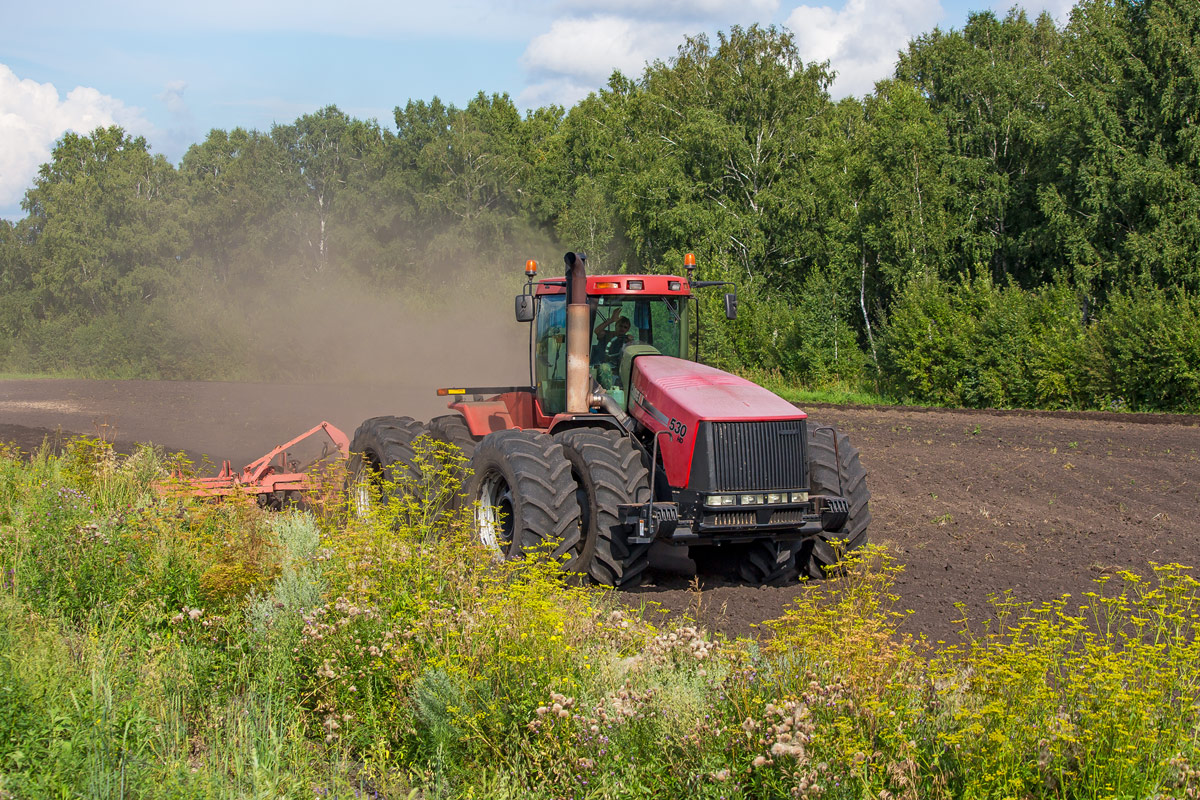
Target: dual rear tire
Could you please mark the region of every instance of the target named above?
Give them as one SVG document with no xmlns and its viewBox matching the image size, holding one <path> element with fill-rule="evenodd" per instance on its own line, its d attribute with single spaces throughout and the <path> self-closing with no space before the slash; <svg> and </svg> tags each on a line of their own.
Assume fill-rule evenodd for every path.
<svg viewBox="0 0 1200 800">
<path fill-rule="evenodd" d="M 416 477 L 412 467 L 415 459 L 414 441 L 426 432 L 425 424 L 406 416 L 382 416 L 366 420 L 357 428 L 351 440 L 347 487 L 352 508 L 360 516 L 365 515 L 371 508 L 389 495 L 402 496 L 410 489 Z"/>
<path fill-rule="evenodd" d="M 597 583 L 620 588 L 639 584 L 649 563 L 649 544 L 631 544 L 619 517 L 618 506 L 645 502 L 649 495 L 649 474 L 639 451 L 619 432 L 588 428 L 564 431 L 553 436 L 531 431 L 506 430 L 490 434 L 478 442 L 471 459 L 472 474 L 466 480 L 465 500 L 475 506 L 475 522 L 479 540 L 505 558 L 520 558 L 542 546 L 568 571 L 588 575 Z"/>
<path fill-rule="evenodd" d="M 519 430 L 505 430 L 490 434 L 478 442 L 471 459 L 472 472 L 465 485 L 466 502 L 475 504 L 475 525 L 480 542 L 504 558 L 518 559 L 545 546 L 551 557 L 563 560 L 566 569 L 576 569 L 582 552 L 580 510 L 570 466 L 559 443 L 546 434 Z"/>
</svg>

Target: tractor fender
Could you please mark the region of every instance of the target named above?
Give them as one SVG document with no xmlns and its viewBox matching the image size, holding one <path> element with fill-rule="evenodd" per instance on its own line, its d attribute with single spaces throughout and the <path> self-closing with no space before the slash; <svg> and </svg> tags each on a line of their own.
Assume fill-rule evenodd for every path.
<svg viewBox="0 0 1200 800">
<path fill-rule="evenodd" d="M 478 438 L 501 430 L 539 428 L 532 390 L 517 388 L 486 399 L 466 400 L 450 403 L 447 407 L 461 414 L 472 436 Z"/>
<path fill-rule="evenodd" d="M 613 429 L 623 435 L 627 435 L 627 431 L 614 416 L 607 414 L 598 414 L 594 413 L 578 414 L 563 413 L 555 416 L 549 425 L 548 432 L 553 434 L 572 429 L 583 428 Z"/>
<path fill-rule="evenodd" d="M 453 409 L 461 413 L 472 435 L 477 437 L 481 437 L 493 432 L 517 427 L 512 419 L 508 406 L 501 399 L 491 400 L 466 402 L 454 404 Z"/>
</svg>

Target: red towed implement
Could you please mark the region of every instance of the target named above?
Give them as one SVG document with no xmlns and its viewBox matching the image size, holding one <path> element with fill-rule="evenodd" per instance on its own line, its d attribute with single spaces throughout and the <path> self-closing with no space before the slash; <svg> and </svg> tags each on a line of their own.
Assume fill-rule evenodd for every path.
<svg viewBox="0 0 1200 800">
<path fill-rule="evenodd" d="M 348 459 L 350 442 L 347 435 L 329 422 L 323 421 L 318 425 L 279 446 L 235 473 L 229 460 L 225 460 L 219 475 L 204 478 L 190 477 L 177 470 L 169 480 L 159 483 L 158 490 L 164 494 L 191 496 L 207 498 L 220 498 L 235 494 L 255 497 L 259 504 L 267 507 L 280 508 L 287 504 L 298 504 L 304 496 L 325 491 L 328 487 L 314 477 L 314 471 L 322 465 Z M 307 441 L 323 433 L 326 441 L 320 441 L 320 451 L 315 450 L 319 440 Z"/>
</svg>

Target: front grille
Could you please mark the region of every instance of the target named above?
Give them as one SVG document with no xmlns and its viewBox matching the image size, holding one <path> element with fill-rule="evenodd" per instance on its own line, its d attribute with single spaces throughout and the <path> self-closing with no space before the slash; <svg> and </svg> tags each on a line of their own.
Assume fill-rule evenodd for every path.
<svg viewBox="0 0 1200 800">
<path fill-rule="evenodd" d="M 806 434 L 804 420 L 776 420 L 752 422 L 713 422 L 703 423 L 710 426 L 714 492 L 733 492 L 778 489 L 795 489 L 807 487 L 806 464 Z"/>
<path fill-rule="evenodd" d="M 803 524 L 805 511 L 799 509 L 781 510 L 773 512 L 771 519 L 772 524 L 794 524 L 799 525 Z"/>
<path fill-rule="evenodd" d="M 707 520 L 708 524 L 718 527 L 751 527 L 756 525 L 756 514 L 752 511 L 744 511 L 740 512 L 727 512 L 714 515 Z"/>
</svg>

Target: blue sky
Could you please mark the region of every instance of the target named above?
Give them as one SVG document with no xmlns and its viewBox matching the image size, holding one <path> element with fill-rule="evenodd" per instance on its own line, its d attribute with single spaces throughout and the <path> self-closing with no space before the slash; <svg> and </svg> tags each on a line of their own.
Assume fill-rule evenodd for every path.
<svg viewBox="0 0 1200 800">
<path fill-rule="evenodd" d="M 345 5 L 304 0 L 209 0 L 205 3 L 165 4 L 148 0 L 31 3 L 26 0 L 0 0 L 0 203 L 0 218 L 21 218 L 20 200 L 56 141 L 67 129 L 85 133 L 98 125 L 117 124 L 148 139 L 153 150 L 177 163 L 189 145 L 202 140 L 210 129 L 244 127 L 265 130 L 332 103 L 353 116 L 391 125 L 392 109 L 412 98 L 440 97 L 461 107 L 477 92 L 507 92 L 522 109 L 556 103 L 569 106 L 603 84 L 615 67 L 636 76 L 647 61 L 671 56 L 684 36 L 755 23 L 784 25 L 794 32 L 805 61 L 829 60 L 840 76 L 832 89 L 837 96 L 865 94 L 892 70 L 896 53 L 911 37 L 936 27 L 961 28 L 970 10 L 1007 10 L 1013 3 L 983 0 L 829 0 L 827 5 L 767 0 L 449 0 L 422 3 L 370 0 Z M 1071 0 L 1027 0 L 1023 5 L 1032 16 L 1044 10 L 1065 22 Z"/>
</svg>

